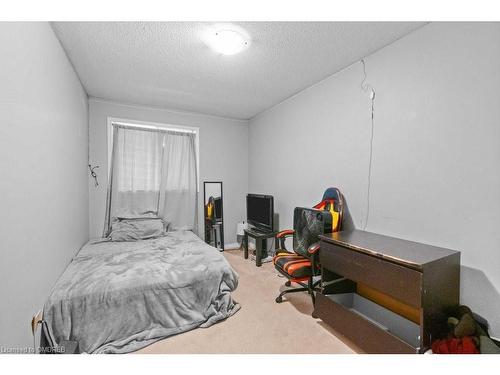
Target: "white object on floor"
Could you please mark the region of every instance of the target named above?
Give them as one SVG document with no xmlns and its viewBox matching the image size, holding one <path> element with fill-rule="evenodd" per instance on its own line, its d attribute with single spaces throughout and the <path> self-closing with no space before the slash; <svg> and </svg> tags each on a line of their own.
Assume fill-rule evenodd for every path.
<svg viewBox="0 0 500 375">
<path fill-rule="evenodd" d="M 243 222 L 239 222 L 237 225 L 237 235 L 242 236 L 244 235 L 244 229 L 247 229 L 247 223 Z"/>
<path fill-rule="evenodd" d="M 262 263 L 266 263 L 271 262 L 273 258 L 272 256 L 268 256 L 268 257 L 261 259 L 261 261 Z M 255 262 L 256 256 L 252 254 L 250 258 L 253 262 L 254 260 Z"/>
<path fill-rule="evenodd" d="M 244 233 L 244 229 L 247 229 L 247 223 L 244 221 L 241 222 L 237 223 L 237 234 L 236 232 L 237 237 L 237 241 L 240 247 L 242 245 Z"/>
</svg>

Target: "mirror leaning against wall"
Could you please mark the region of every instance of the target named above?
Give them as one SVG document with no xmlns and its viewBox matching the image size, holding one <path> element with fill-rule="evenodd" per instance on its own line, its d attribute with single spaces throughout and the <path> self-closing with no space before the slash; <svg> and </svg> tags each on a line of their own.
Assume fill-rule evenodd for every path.
<svg viewBox="0 0 500 375">
<path fill-rule="evenodd" d="M 204 181 L 204 223 L 205 242 L 221 251 L 225 250 L 224 249 L 223 211 L 223 196 L 222 181 Z"/>
</svg>

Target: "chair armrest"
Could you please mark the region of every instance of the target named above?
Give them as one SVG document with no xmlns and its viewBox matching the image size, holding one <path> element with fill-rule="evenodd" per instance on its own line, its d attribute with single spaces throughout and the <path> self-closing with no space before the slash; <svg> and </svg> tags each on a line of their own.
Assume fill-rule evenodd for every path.
<svg viewBox="0 0 500 375">
<path fill-rule="evenodd" d="M 276 238 L 284 238 L 292 235 L 296 232 L 294 230 L 288 229 L 286 230 L 280 231 L 280 232 L 276 234 Z"/>
<path fill-rule="evenodd" d="M 283 250 L 286 250 L 285 241 L 287 237 L 292 236 L 295 232 L 294 230 L 288 229 L 287 230 L 279 231 L 281 232 L 277 233 L 275 239 L 276 237 L 275 245 L 276 243 L 276 249 L 277 251 L 279 247 L 280 248 Z"/>
<path fill-rule="evenodd" d="M 317 274 L 317 270 L 319 266 L 319 256 L 320 244 L 321 243 L 317 242 L 309 246 L 307 251 L 310 256 L 312 272 L 313 275 Z"/>
<path fill-rule="evenodd" d="M 309 254 L 313 255 L 317 253 L 320 249 L 320 245 L 319 242 L 317 242 L 309 246 L 308 250 L 307 250 Z"/>
</svg>

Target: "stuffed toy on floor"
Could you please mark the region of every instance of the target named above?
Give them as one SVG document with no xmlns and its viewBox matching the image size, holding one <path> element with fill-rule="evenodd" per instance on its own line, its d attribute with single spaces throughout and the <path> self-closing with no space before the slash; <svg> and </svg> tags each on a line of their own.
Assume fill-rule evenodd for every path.
<svg viewBox="0 0 500 375">
<path fill-rule="evenodd" d="M 477 322 L 472 311 L 469 307 L 462 305 L 452 309 L 450 311 L 445 322 L 441 319 L 439 328 L 436 332 L 436 337 L 440 337 L 432 342 L 432 352 L 436 354 L 500 354 L 500 349 L 490 337 L 487 331 L 487 327 Z"/>
</svg>

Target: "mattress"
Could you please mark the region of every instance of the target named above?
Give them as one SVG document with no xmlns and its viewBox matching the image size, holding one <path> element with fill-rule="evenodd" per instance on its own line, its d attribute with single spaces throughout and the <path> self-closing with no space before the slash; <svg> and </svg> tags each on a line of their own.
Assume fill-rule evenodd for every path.
<svg viewBox="0 0 500 375">
<path fill-rule="evenodd" d="M 56 343 L 66 340 L 78 341 L 80 351 L 87 353 L 124 353 L 137 350 L 158 340 L 199 327 L 207 327 L 234 314 L 240 307 L 230 296 L 238 284 L 238 276 L 220 252 L 207 244 L 190 231 L 173 231 L 160 238 L 130 242 L 91 241 L 80 250 L 56 283 L 44 307 L 44 316 L 48 329 L 47 335 Z"/>
</svg>

